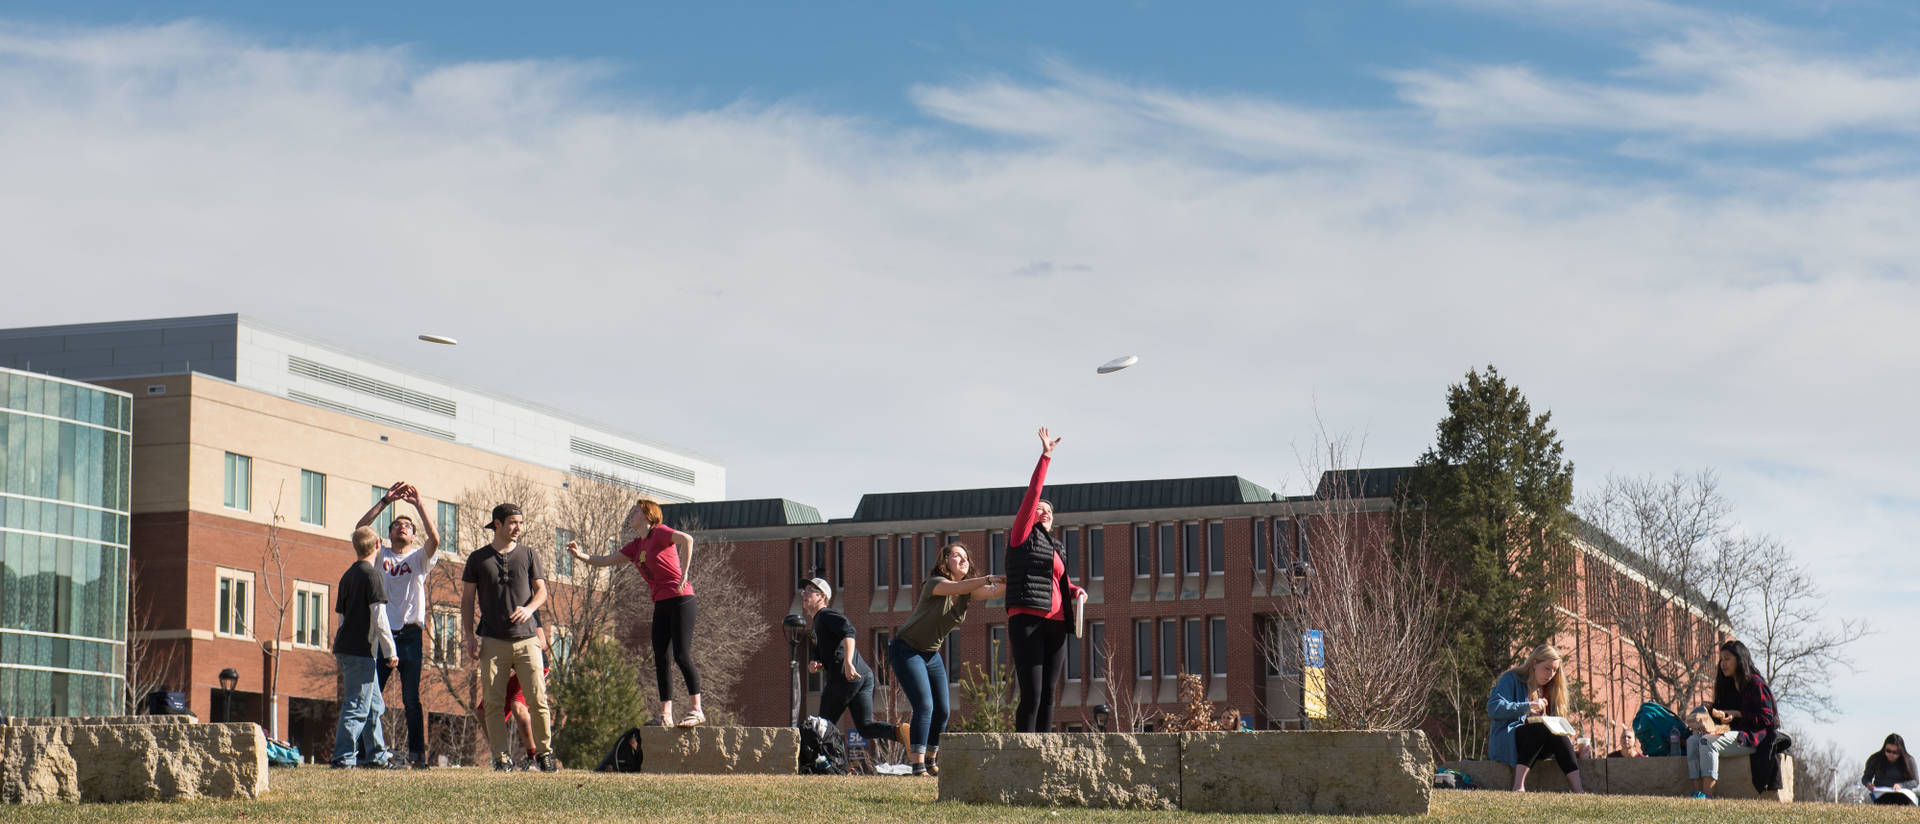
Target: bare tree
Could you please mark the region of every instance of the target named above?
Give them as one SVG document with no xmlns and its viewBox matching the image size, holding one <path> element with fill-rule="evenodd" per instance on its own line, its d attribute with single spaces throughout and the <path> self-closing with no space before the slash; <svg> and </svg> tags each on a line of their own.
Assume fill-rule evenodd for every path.
<svg viewBox="0 0 1920 824">
<path fill-rule="evenodd" d="M 1703 698 L 1717 675 L 1714 649 L 1723 637 L 1745 639 L 1780 703 L 1822 719 L 1835 709 L 1827 684 L 1837 669 L 1852 669 L 1845 648 L 1871 632 L 1863 621 L 1847 620 L 1831 623 L 1824 618 L 1825 598 L 1813 578 L 1776 537 L 1740 531 L 1710 469 L 1660 480 L 1649 477 L 1610 477 L 1600 492 L 1581 501 L 1579 512 L 1592 528 L 1583 536 L 1613 562 L 1610 569 L 1588 575 L 1588 601 L 1596 619 L 1613 625 L 1635 653 L 1622 685 L 1676 710 Z"/>
<path fill-rule="evenodd" d="M 280 740 L 279 717 L 279 694 L 282 642 L 287 613 L 293 598 L 280 537 L 280 526 L 285 520 L 280 511 L 284 490 L 284 481 L 276 491 L 262 549 L 262 587 L 272 607 L 271 631 L 260 640 L 260 645 L 269 662 L 268 682 L 263 690 L 266 694 L 267 738 Z"/>
<path fill-rule="evenodd" d="M 1123 674 L 1117 674 L 1113 666 L 1114 653 L 1112 641 L 1110 637 L 1097 652 L 1101 661 L 1101 670 L 1106 676 L 1106 691 L 1110 715 L 1108 721 L 1112 731 L 1137 733 L 1143 732 L 1152 719 L 1148 713 L 1144 713 L 1134 689 L 1134 679 Z"/>
<path fill-rule="evenodd" d="M 128 577 L 128 602 L 131 619 L 127 635 L 125 671 L 126 705 L 128 714 L 138 714 L 143 708 L 146 697 L 152 692 L 166 690 L 183 678 L 181 652 L 182 640 L 155 638 L 162 630 L 153 608 L 143 596 L 143 578 L 136 569 Z"/>
<path fill-rule="evenodd" d="M 1364 481 L 1358 470 L 1349 470 L 1349 455 L 1356 451 L 1347 437 L 1328 437 L 1323 430 L 1316 452 L 1329 470 L 1315 492 L 1320 514 L 1311 521 L 1310 540 L 1315 549 L 1310 576 L 1292 595 L 1274 597 L 1273 606 L 1283 625 L 1319 631 L 1323 640 L 1322 679 L 1325 714 L 1322 726 L 1338 729 L 1406 729 L 1425 719 L 1429 696 L 1440 683 L 1442 586 L 1419 510 L 1407 507 L 1394 512 L 1368 511 L 1359 503 Z M 1270 667 L 1304 689 L 1307 685 L 1309 665 L 1303 643 L 1267 644 Z"/>
<path fill-rule="evenodd" d="M 1852 766 L 1855 761 L 1833 741 L 1819 741 L 1796 730 L 1791 733 L 1795 743 L 1793 747 L 1794 789 L 1794 801 L 1843 802 L 1849 786 L 1860 787 L 1858 768 Z"/>
<path fill-rule="evenodd" d="M 1846 647 L 1872 633 L 1863 619 L 1828 620 L 1822 616 L 1827 600 L 1810 573 L 1777 539 L 1762 536 L 1738 539 L 1752 546 L 1751 554 L 1758 560 L 1755 582 L 1738 625 L 1779 704 L 1793 707 L 1818 720 L 1826 720 L 1839 709 L 1830 690 L 1837 670 L 1856 671 Z"/>
</svg>

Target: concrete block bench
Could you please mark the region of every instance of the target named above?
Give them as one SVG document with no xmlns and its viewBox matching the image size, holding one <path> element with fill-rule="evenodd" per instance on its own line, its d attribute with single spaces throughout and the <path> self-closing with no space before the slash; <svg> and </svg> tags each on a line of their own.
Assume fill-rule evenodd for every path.
<svg viewBox="0 0 1920 824">
<path fill-rule="evenodd" d="M 643 772 L 651 773 L 740 774 L 791 775 L 797 774 L 800 748 L 799 729 L 787 727 L 741 727 L 702 726 L 686 728 L 642 727 Z"/>
<path fill-rule="evenodd" d="M 1591 793 L 1623 795 L 1688 796 L 1693 792 L 1684 757 L 1665 757 L 1580 759 L 1579 766 L 1585 789 Z M 1781 756 L 1782 789 L 1776 793 L 1756 794 L 1750 778 L 1749 755 L 1720 757 L 1720 777 L 1715 790 L 1716 797 L 1793 801 L 1793 766 L 1791 756 Z M 1469 775 L 1477 786 L 1487 789 L 1506 790 L 1512 787 L 1512 767 L 1494 761 L 1455 761 L 1441 765 Z M 1550 761 L 1542 761 L 1529 772 L 1527 788 L 1531 792 L 1569 792 L 1571 787 L 1558 765 Z"/>
<path fill-rule="evenodd" d="M 177 716 L 133 716 L 108 718 L 10 719 L 0 726 L 0 801 L 15 803 L 151 801 L 202 798 L 256 799 L 267 791 L 269 780 L 265 736 L 254 723 L 195 724 Z"/>
<path fill-rule="evenodd" d="M 971 734 L 943 734 L 938 798 L 969 803 L 1143 809 L 1180 809 L 1211 812 L 1423 815 L 1429 811 L 1433 765 L 1424 732 L 1282 732 Z"/>
</svg>

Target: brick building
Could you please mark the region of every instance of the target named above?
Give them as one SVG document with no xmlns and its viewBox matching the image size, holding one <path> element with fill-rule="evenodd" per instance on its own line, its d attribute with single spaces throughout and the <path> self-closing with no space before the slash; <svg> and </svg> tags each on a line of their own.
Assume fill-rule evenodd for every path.
<svg viewBox="0 0 1920 824">
<path fill-rule="evenodd" d="M 1239 476 L 1049 485 L 1045 494 L 1056 506 L 1056 531 L 1067 547 L 1070 574 L 1089 591 L 1085 641 L 1070 640 L 1056 724 L 1063 729 L 1095 729 L 1097 705 L 1143 717 L 1175 709 L 1177 675 L 1191 672 L 1204 678 L 1209 699 L 1249 715 L 1257 728 L 1298 728 L 1306 723 L 1299 677 L 1281 675 L 1282 657 L 1266 652 L 1272 644 L 1300 642 L 1277 618 L 1296 587 L 1309 584 L 1319 527 L 1335 507 L 1362 517 L 1385 518 L 1393 505 L 1391 490 L 1407 469 L 1358 470 L 1340 484 L 1355 491 L 1335 504 L 1329 496 L 1281 497 Z M 693 503 L 667 507 L 667 520 L 705 542 L 730 542 L 739 573 L 764 596 L 767 640 L 748 666 L 753 675 L 739 694 L 745 724 L 785 724 L 788 710 L 787 645 L 777 629 L 784 615 L 800 611 L 796 582 L 815 575 L 835 584 L 834 604 L 860 630 L 859 647 L 878 672 L 886 670 L 882 651 L 941 547 L 957 539 L 973 549 L 976 566 L 1002 572 L 1006 533 L 1024 488 L 866 494 L 850 518 L 823 521 L 812 508 L 781 499 Z M 1557 560 L 1571 585 L 1561 604 L 1569 630 L 1557 640 L 1598 707 L 1590 732 L 1629 720 L 1642 699 L 1619 686 L 1630 653 L 1623 640 L 1590 609 L 1588 594 L 1596 586 L 1643 586 L 1646 580 L 1631 555 L 1593 530 L 1582 528 Z M 977 604 L 942 649 L 955 680 L 967 665 L 993 670 L 1006 662 L 996 651 L 1007 627 L 1003 601 Z M 1685 619 L 1705 641 L 1724 635 L 1724 622 L 1699 609 Z M 882 714 L 904 719 L 907 704 L 883 691 L 876 699 Z M 816 706 L 818 682 L 809 680 L 808 711 Z M 968 711 L 955 688 L 956 717 Z"/>
</svg>

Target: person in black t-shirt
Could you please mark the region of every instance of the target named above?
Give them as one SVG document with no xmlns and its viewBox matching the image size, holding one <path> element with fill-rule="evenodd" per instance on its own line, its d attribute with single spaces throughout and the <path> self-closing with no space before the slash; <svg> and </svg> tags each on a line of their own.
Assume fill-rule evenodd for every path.
<svg viewBox="0 0 1920 824">
<path fill-rule="evenodd" d="M 551 750 L 550 715 L 543 673 L 544 661 L 532 618 L 547 600 L 545 577 L 534 549 L 516 543 L 525 522 L 520 509 L 512 503 L 495 506 L 487 527 L 495 532 L 491 543 L 473 552 L 463 570 L 462 620 L 466 636 L 465 651 L 477 660 L 486 707 L 504 708 L 509 671 L 518 676 L 530 712 L 537 769 L 550 772 L 559 769 Z M 484 718 L 495 771 L 512 771 L 513 763 L 507 748 L 508 734 L 503 715 L 489 711 Z"/>
<path fill-rule="evenodd" d="M 824 579 L 812 578 L 803 587 L 802 607 L 810 621 L 811 649 L 809 671 L 822 673 L 823 685 L 819 701 L 819 716 L 836 725 L 848 709 L 852 710 L 856 729 L 870 740 L 896 739 L 904 746 L 908 744 L 909 727 L 874 721 L 872 708 L 875 678 L 870 668 L 857 651 L 853 625 L 843 614 L 828 607 L 831 597 L 831 587 Z"/>
<path fill-rule="evenodd" d="M 343 575 L 336 590 L 336 611 L 340 616 L 332 646 L 345 684 L 344 697 L 340 708 L 331 767 L 340 768 L 359 766 L 385 767 L 387 758 L 381 721 L 385 706 L 378 684 L 377 664 L 397 666 L 396 650 L 385 605 L 387 599 L 381 573 L 370 560 L 381 546 L 378 534 L 370 526 L 355 529 L 352 538 L 357 560 Z"/>
</svg>

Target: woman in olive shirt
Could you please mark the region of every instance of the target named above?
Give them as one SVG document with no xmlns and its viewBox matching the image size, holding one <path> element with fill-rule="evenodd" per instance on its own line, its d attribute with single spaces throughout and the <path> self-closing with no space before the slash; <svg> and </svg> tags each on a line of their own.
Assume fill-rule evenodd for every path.
<svg viewBox="0 0 1920 824">
<path fill-rule="evenodd" d="M 937 774 L 938 741 L 949 714 L 949 681 L 939 648 L 950 632 L 963 622 L 973 596 L 989 598 L 1001 595 L 1005 589 L 1003 576 L 968 578 L 971 571 L 969 550 L 961 543 L 952 543 L 943 549 L 940 560 L 924 579 L 916 608 L 888 645 L 887 656 L 899 683 L 912 708 L 909 762 L 913 775 Z"/>
</svg>

